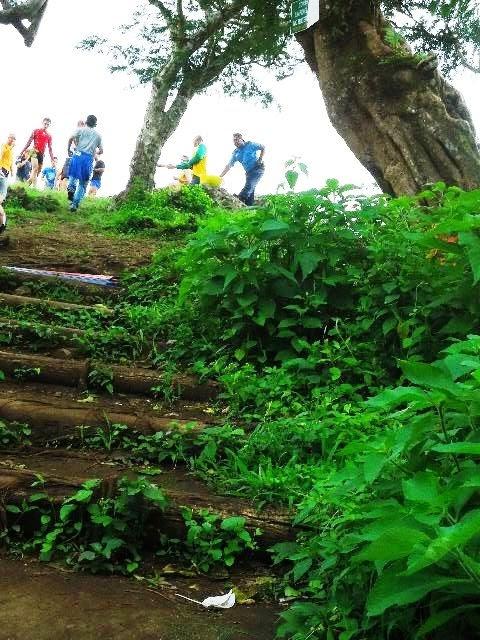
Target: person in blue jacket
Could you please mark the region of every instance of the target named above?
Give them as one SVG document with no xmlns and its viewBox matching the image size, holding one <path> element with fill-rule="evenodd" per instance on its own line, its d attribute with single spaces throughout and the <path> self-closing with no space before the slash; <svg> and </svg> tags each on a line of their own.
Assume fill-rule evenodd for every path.
<svg viewBox="0 0 480 640">
<path fill-rule="evenodd" d="M 53 157 L 52 166 L 44 168 L 42 172 L 42 176 L 44 180 L 46 188 L 51 190 L 55 189 L 56 184 L 57 172 L 56 165 L 57 161 L 57 157 Z"/>
<path fill-rule="evenodd" d="M 223 177 L 233 167 L 236 162 L 240 162 L 244 169 L 246 174 L 246 182 L 244 187 L 237 197 L 248 206 L 254 205 L 255 190 L 258 183 L 263 176 L 265 170 L 263 160 L 265 149 L 263 145 L 253 142 L 244 140 L 243 135 L 237 132 L 233 136 L 233 142 L 236 147 L 229 162 L 219 177 Z"/>
</svg>

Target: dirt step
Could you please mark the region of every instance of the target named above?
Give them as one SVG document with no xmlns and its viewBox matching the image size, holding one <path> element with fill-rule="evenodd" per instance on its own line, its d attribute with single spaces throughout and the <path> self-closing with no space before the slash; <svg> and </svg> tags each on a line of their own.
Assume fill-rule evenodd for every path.
<svg viewBox="0 0 480 640">
<path fill-rule="evenodd" d="M 39 443 L 78 436 L 78 426 L 102 427 L 114 424 L 123 424 L 142 433 L 149 434 L 159 431 L 169 431 L 176 430 L 192 436 L 199 433 L 207 423 L 217 422 L 205 405 L 196 403 L 191 404 L 177 403 L 171 407 L 163 406 L 144 399 L 120 395 L 98 397 L 74 392 L 63 387 L 31 384 L 27 386 L 3 382 L 0 386 L 0 420 L 29 424 L 32 429 L 32 440 Z"/>
<path fill-rule="evenodd" d="M 94 305 L 83 305 L 63 302 L 47 299 L 23 296 L 4 293 L 0 293 L 0 306 L 18 307 L 31 306 L 39 306 L 52 309 L 66 311 L 87 311 L 100 313 L 103 315 L 108 316 L 113 314 L 114 311 L 102 304 Z"/>
<path fill-rule="evenodd" d="M 0 556 L 0 601 L 2 609 L 2 622 L 0 636 L 1 640 L 90 640 L 97 637 L 103 640 L 273 640 L 279 611 L 275 607 L 260 603 L 253 606 L 236 606 L 228 610 L 207 610 L 176 597 L 175 592 L 200 600 L 207 596 L 224 594 L 233 586 L 242 588 L 246 578 L 238 575 L 227 581 L 199 578 L 168 577 L 168 582 L 161 588 L 156 589 L 132 579 L 71 573 L 32 561 L 16 561 Z"/>
<path fill-rule="evenodd" d="M 186 375 L 176 375 L 170 381 L 164 372 L 138 367 L 130 367 L 101 363 L 91 360 L 81 360 L 53 358 L 37 354 L 23 353 L 11 350 L 1 350 L 0 355 L 0 370 L 10 376 L 15 376 L 19 369 L 31 370 L 33 378 L 40 382 L 76 387 L 86 387 L 92 372 L 102 369 L 107 375 L 111 373 L 111 382 L 115 391 L 127 393 L 153 395 L 152 388 L 168 385 L 179 397 L 190 400 L 207 400 L 215 398 L 218 393 L 218 384 L 212 381 L 200 383 L 195 377 Z"/>
<path fill-rule="evenodd" d="M 20 452 L 0 452 L 0 489 L 3 504 L 18 502 L 30 495 L 39 491 L 38 487 L 31 486 L 39 474 L 45 479 L 45 491 L 58 503 L 76 491 L 82 483 L 91 478 L 97 478 L 104 481 L 100 490 L 101 495 L 112 495 L 116 485 L 116 480 L 123 475 L 135 475 L 130 469 L 124 465 L 113 462 L 111 456 L 101 453 L 49 450 L 41 452 L 26 453 Z M 261 529 L 263 533 L 258 539 L 258 545 L 265 549 L 276 543 L 293 539 L 290 514 L 269 508 L 264 508 L 258 513 L 249 502 L 232 496 L 225 497 L 212 493 L 206 486 L 184 470 L 176 468 L 154 476 L 149 476 L 150 480 L 162 488 L 169 501 L 169 505 L 163 513 L 154 516 L 154 525 L 172 537 L 185 535 L 184 521 L 181 515 L 181 507 L 188 507 L 194 509 L 208 509 L 224 517 L 243 516 L 250 530 Z"/>
</svg>

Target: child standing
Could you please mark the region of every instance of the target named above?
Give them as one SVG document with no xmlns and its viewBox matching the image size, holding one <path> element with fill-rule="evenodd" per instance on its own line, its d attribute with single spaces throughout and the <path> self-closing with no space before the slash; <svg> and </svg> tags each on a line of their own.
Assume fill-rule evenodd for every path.
<svg viewBox="0 0 480 640">
<path fill-rule="evenodd" d="M 13 176 L 14 168 L 14 157 L 13 152 L 16 138 L 14 134 L 10 134 L 7 139 L 7 142 L 0 147 L 0 234 L 5 231 L 7 221 L 5 211 L 2 205 L 6 197 L 8 189 L 8 181 L 9 177 Z"/>
</svg>

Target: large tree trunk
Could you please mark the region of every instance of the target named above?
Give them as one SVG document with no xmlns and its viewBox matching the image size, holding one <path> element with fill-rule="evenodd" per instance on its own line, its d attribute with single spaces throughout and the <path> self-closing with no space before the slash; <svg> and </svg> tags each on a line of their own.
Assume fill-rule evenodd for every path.
<svg viewBox="0 0 480 640">
<path fill-rule="evenodd" d="M 344 9 L 332 8 L 336 3 L 321 3 L 321 19 L 316 25 L 298 36 L 310 65 L 318 77 L 331 122 L 355 155 L 373 176 L 384 191 L 395 195 L 416 193 L 426 184 L 441 181 L 467 189 L 480 187 L 480 156 L 477 148 L 473 123 L 461 96 L 437 71 L 434 56 L 422 59 L 412 54 L 405 44 L 391 49 L 385 41 L 385 29 L 388 25 L 370 0 L 357 0 L 343 3 Z"/>
<path fill-rule="evenodd" d="M 156 168 L 163 146 L 176 129 L 187 108 L 192 95 L 188 90 L 182 87 L 178 90 L 177 95 L 168 109 L 166 107 L 171 85 L 171 79 L 167 77 L 162 77 L 153 82 L 152 90 L 141 131 L 138 137 L 135 151 L 130 166 L 130 175 L 127 190 L 129 190 L 135 182 L 139 182 L 149 189 L 154 188 L 154 179 Z"/>
</svg>

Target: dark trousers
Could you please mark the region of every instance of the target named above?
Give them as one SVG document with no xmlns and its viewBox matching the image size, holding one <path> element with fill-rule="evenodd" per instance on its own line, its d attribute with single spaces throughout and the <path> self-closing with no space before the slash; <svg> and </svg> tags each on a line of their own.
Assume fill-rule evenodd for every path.
<svg viewBox="0 0 480 640">
<path fill-rule="evenodd" d="M 247 206 L 251 206 L 254 204 L 255 194 L 255 190 L 258 183 L 263 176 L 265 170 L 263 165 L 256 164 L 251 170 L 246 173 L 246 182 L 244 187 L 238 196 L 241 201 Z"/>
</svg>

